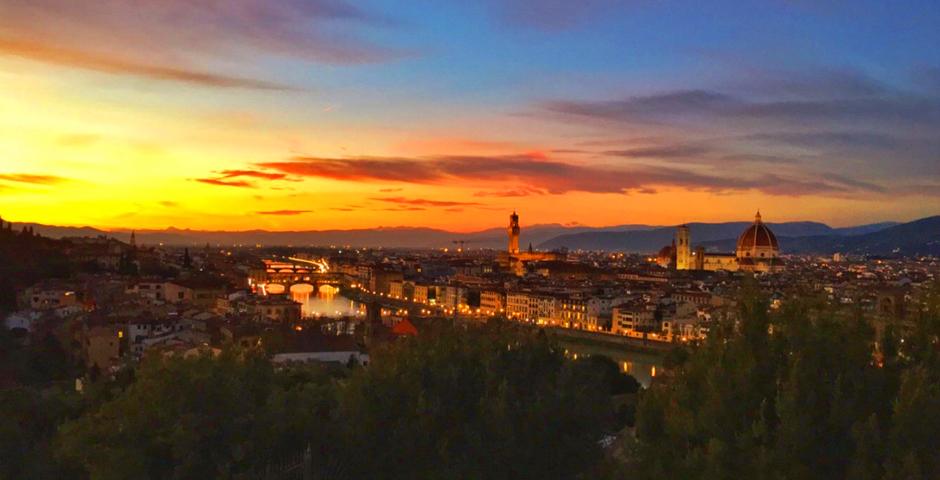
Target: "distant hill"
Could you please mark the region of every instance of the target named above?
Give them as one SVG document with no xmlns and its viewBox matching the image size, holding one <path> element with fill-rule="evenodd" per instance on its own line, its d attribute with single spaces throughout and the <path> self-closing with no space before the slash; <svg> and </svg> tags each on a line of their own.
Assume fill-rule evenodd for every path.
<svg viewBox="0 0 940 480">
<path fill-rule="evenodd" d="M 845 253 L 883 256 L 898 255 L 940 255 L 940 216 L 935 216 L 901 224 L 878 224 L 848 229 L 836 229 L 834 235 L 787 236 L 777 234 L 781 250 L 785 253 L 809 253 L 830 254 L 838 252 Z M 724 239 L 714 241 L 694 242 L 714 251 L 733 251 L 736 245 L 736 239 Z M 856 235 L 845 234 L 852 231 L 864 232 Z M 884 228 L 875 228 L 880 225 Z"/>
<path fill-rule="evenodd" d="M 358 247 L 414 248 L 431 248 L 454 247 L 454 241 L 464 241 L 467 248 L 504 249 L 507 241 L 505 228 L 494 228 L 475 232 L 463 233 L 427 228 L 401 227 L 382 227 L 373 229 L 292 231 L 211 231 L 169 228 L 162 230 L 137 230 L 136 235 L 138 244 L 159 244 L 187 246 L 213 244 L 320 246 L 343 245 Z M 922 225 L 889 222 L 841 228 L 832 228 L 822 223 L 806 221 L 768 224 L 777 235 L 785 252 L 859 252 L 871 250 L 877 254 L 888 254 L 897 247 L 900 251 L 929 252 L 935 238 L 927 232 L 936 232 L 938 228 L 930 226 L 929 219 Z M 592 250 L 654 252 L 671 243 L 675 233 L 675 227 L 629 224 L 605 227 L 597 227 L 546 224 L 529 226 L 523 225 L 520 246 L 525 249 L 530 244 L 544 250 L 562 248 Z M 705 246 L 711 250 L 730 251 L 734 249 L 736 238 L 751 222 L 729 222 L 725 223 L 689 223 L 694 244 Z M 91 227 L 66 227 L 27 223 L 14 223 L 15 230 L 29 225 L 39 234 L 53 238 L 107 235 L 123 241 L 129 241 L 130 230 L 107 231 Z"/>
<path fill-rule="evenodd" d="M 911 222 L 900 224 L 874 232 L 849 237 L 833 238 L 821 238 L 793 239 L 792 245 L 795 252 L 806 251 L 829 253 L 837 252 L 876 255 L 902 255 L 906 256 L 927 255 L 940 255 L 940 216 L 933 216 Z"/>
<path fill-rule="evenodd" d="M 162 230 L 136 230 L 137 243 L 189 246 L 209 244 L 274 245 L 314 246 L 347 245 L 359 247 L 414 248 L 432 248 L 453 247 L 455 241 L 463 240 L 467 248 L 505 248 L 507 243 L 506 228 L 494 228 L 477 232 L 463 233 L 427 228 L 403 227 L 382 227 L 373 229 L 290 231 L 279 231 L 275 232 L 262 230 L 238 231 L 210 231 L 170 228 Z M 557 224 L 523 226 L 520 244 L 525 248 L 529 244 L 538 245 L 550 239 L 569 232 L 617 230 L 627 231 L 657 228 L 644 225 L 622 225 L 607 227 L 567 226 Z M 54 238 L 106 235 L 128 242 L 131 230 L 107 231 L 91 227 L 71 227 L 53 226 L 34 223 L 13 223 L 17 230 L 27 225 L 43 236 Z"/>
<path fill-rule="evenodd" d="M 899 225 L 899 222 L 879 222 L 881 223 L 876 223 L 851 227 L 836 228 L 832 230 L 837 234 L 849 236 L 861 235 L 880 231 L 893 226 Z"/>
<path fill-rule="evenodd" d="M 539 245 L 541 249 L 554 249 L 564 247 L 571 249 L 594 250 L 616 250 L 640 252 L 654 252 L 671 243 L 675 235 L 675 226 L 638 231 L 593 231 L 563 234 Z M 711 223 L 688 223 L 693 241 L 697 244 L 737 238 L 752 223 L 746 222 Z M 777 235 L 799 236 L 818 235 L 834 235 L 834 229 L 824 224 L 816 222 L 788 222 L 786 223 L 768 224 Z"/>
</svg>

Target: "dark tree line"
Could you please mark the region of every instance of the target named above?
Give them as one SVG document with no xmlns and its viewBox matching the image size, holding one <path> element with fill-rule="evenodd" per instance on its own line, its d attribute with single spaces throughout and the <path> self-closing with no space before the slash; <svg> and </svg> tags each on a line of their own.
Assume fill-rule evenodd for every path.
<svg viewBox="0 0 940 480">
<path fill-rule="evenodd" d="M 759 295 L 751 293 L 743 300 L 740 325 L 726 325 L 709 338 L 707 343 L 676 365 L 674 379 L 657 385 L 643 395 L 638 414 L 636 456 L 630 469 L 635 477 L 706 479 L 732 478 L 867 479 L 926 479 L 940 476 L 940 452 L 935 442 L 940 436 L 940 387 L 938 289 L 924 299 L 923 308 L 904 323 L 889 321 L 881 345 L 882 356 L 872 355 L 876 334 L 871 322 L 857 315 L 816 307 L 807 302 L 791 304 L 781 312 L 769 314 L 766 301 Z"/>
<path fill-rule="evenodd" d="M 228 350 L 218 357 L 148 358 L 136 369 L 89 385 L 82 396 L 65 387 L 0 389 L 0 478 L 262 478 L 265 467 L 308 450 L 319 478 L 595 478 L 920 479 L 939 478 L 940 452 L 935 443 L 940 436 L 940 287 L 926 296 L 905 322 L 886 322 L 876 356 L 873 348 L 877 333 L 869 318 L 807 302 L 792 303 L 773 313 L 758 293 L 744 295 L 739 322 L 715 328 L 705 345 L 669 354 L 667 373 L 639 395 L 635 437 L 624 435 L 619 455 L 605 455 L 598 441 L 623 426 L 623 418 L 613 413 L 611 395 L 636 393 L 638 385 L 603 359 L 569 360 L 545 336 L 501 322 L 467 329 L 442 326 L 374 351 L 369 367 L 313 366 L 274 368 L 261 352 Z M 37 366 L 37 378 L 49 378 L 49 367 Z"/>
<path fill-rule="evenodd" d="M 598 442 L 611 426 L 610 387 L 622 383 L 594 362 L 570 361 L 544 336 L 499 327 L 464 329 L 444 327 L 421 337 L 397 342 L 374 353 L 369 368 L 306 366 L 275 369 L 260 351 L 227 351 L 217 357 L 147 358 L 136 371 L 125 371 L 119 378 L 91 384 L 83 396 L 67 390 L 21 389 L 4 391 L 0 400 L 9 413 L 0 423 L 0 432 L 8 442 L 0 442 L 0 478 L 259 478 L 267 467 L 309 448 L 316 471 L 326 478 L 570 478 L 592 470 L 602 457 Z"/>
<path fill-rule="evenodd" d="M 12 224 L 6 223 L 6 227 L 2 226 L 5 222 L 0 219 L 0 314 L 14 310 L 16 306 L 16 293 L 25 287 L 47 278 L 65 278 L 71 274 L 71 268 L 68 258 L 63 252 L 62 241 L 45 238 L 34 233 L 30 227 L 17 232 L 11 228 Z"/>
</svg>

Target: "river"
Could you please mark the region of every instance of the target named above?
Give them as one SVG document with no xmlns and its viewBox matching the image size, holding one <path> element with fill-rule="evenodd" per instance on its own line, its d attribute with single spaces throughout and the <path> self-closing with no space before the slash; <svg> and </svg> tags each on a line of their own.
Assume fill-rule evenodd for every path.
<svg viewBox="0 0 940 480">
<path fill-rule="evenodd" d="M 363 305 L 353 301 L 338 293 L 338 289 L 326 285 L 327 288 L 321 288 L 315 291 L 298 291 L 292 290 L 291 295 L 292 299 L 302 304 L 302 313 L 305 318 L 324 317 L 338 317 L 361 316 L 365 316 L 365 310 Z"/>
<path fill-rule="evenodd" d="M 586 355 L 603 355 L 615 361 L 620 368 L 621 372 L 633 375 L 642 386 L 648 387 L 658 371 L 662 372 L 663 359 L 661 354 L 635 351 L 624 348 L 610 347 L 603 345 L 597 345 L 571 341 L 560 340 L 559 344 L 566 349 L 566 354 L 571 357 Z"/>
</svg>

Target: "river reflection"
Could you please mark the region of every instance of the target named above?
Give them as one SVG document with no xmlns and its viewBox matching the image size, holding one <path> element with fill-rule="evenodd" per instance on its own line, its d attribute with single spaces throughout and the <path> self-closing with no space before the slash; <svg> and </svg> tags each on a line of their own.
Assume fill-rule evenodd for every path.
<svg viewBox="0 0 940 480">
<path fill-rule="evenodd" d="M 316 290 L 310 289 L 296 289 L 292 288 L 290 293 L 292 299 L 302 304 L 302 313 L 304 317 L 334 317 L 365 316 L 364 306 L 345 297 L 338 293 L 338 289 L 327 285 Z"/>
<path fill-rule="evenodd" d="M 565 348 L 567 356 L 575 358 L 579 356 L 602 355 L 611 359 L 617 363 L 622 372 L 632 375 L 642 386 L 647 387 L 651 384 L 652 380 L 657 374 L 657 370 L 662 374 L 662 359 L 660 355 L 648 353 L 617 349 L 562 341 L 561 345 Z"/>
</svg>

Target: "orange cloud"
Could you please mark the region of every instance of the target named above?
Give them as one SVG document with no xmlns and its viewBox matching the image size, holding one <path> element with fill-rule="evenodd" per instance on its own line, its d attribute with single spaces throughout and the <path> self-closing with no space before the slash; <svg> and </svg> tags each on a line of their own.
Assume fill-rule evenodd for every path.
<svg viewBox="0 0 940 480">
<path fill-rule="evenodd" d="M 291 216 L 298 215 L 312 212 L 309 210 L 275 210 L 271 211 L 258 211 L 254 213 L 261 215 L 286 216 Z"/>
<path fill-rule="evenodd" d="M 8 174 L 0 174 L 0 180 L 4 181 L 22 183 L 46 185 L 57 184 L 68 180 L 65 178 L 51 175 L 31 174 L 17 174 L 12 173 Z"/>
<path fill-rule="evenodd" d="M 369 199 L 371 200 L 402 205 L 432 207 L 444 207 L 467 206 L 477 206 L 481 204 L 473 202 L 444 201 L 419 198 L 415 199 L 399 197 L 374 197 Z"/>
<path fill-rule="evenodd" d="M 281 173 L 274 173 L 249 170 L 222 170 L 224 171 L 217 172 L 224 178 L 248 177 L 271 180 L 278 180 L 285 179 L 288 175 Z"/>
<path fill-rule="evenodd" d="M 290 161 L 260 163 L 261 167 L 292 175 L 361 182 L 398 182 L 415 184 L 438 185 L 512 183 L 517 191 L 539 191 L 554 194 L 562 194 L 570 192 L 611 193 L 649 192 L 660 186 L 720 193 L 755 191 L 778 196 L 798 196 L 813 195 L 844 197 L 868 193 L 882 193 L 886 190 L 879 185 L 836 174 L 818 174 L 808 177 L 772 173 L 756 175 L 704 172 L 700 169 L 678 168 L 644 165 L 622 167 L 562 162 L 526 154 L 494 156 L 444 156 L 413 158 L 401 157 L 357 157 L 341 158 L 297 157 Z"/>
<path fill-rule="evenodd" d="M 195 181 L 211 185 L 222 186 L 234 187 L 251 188 L 255 186 L 251 183 L 243 180 L 235 180 L 229 181 L 220 179 L 208 178 L 198 178 L 200 179 L 195 179 Z"/>
</svg>

